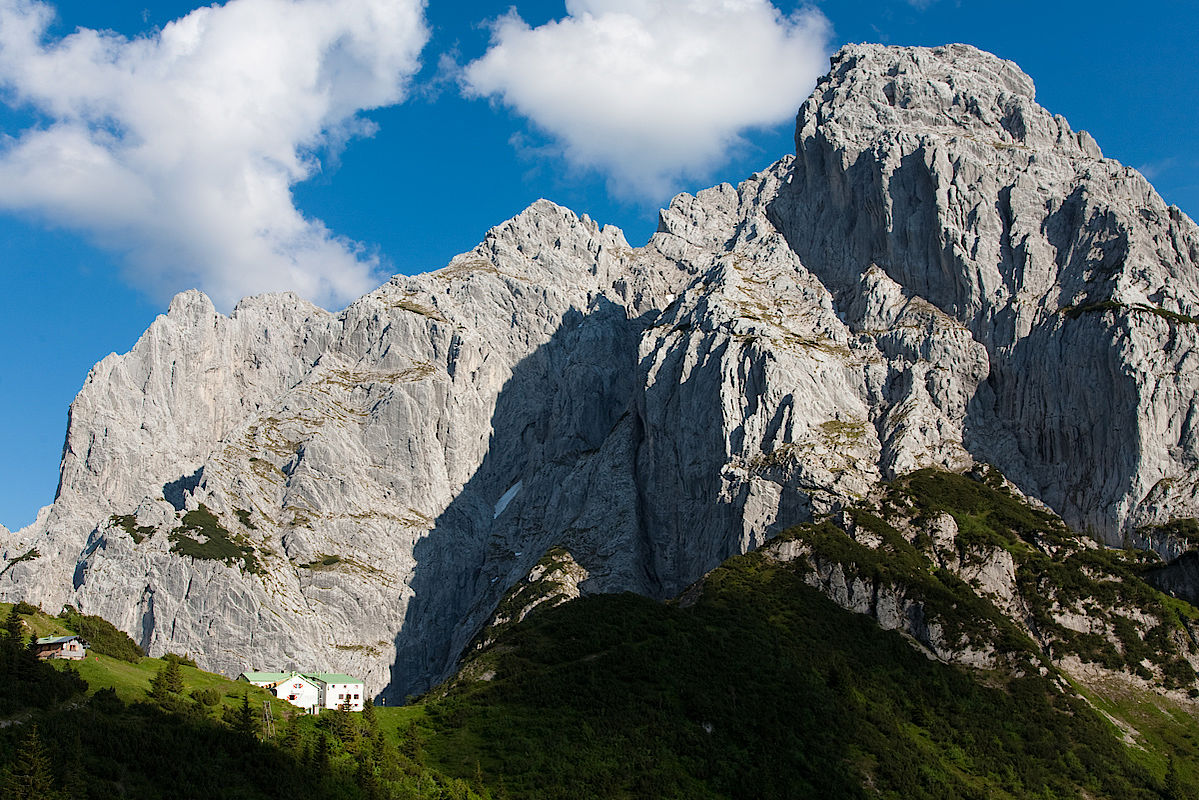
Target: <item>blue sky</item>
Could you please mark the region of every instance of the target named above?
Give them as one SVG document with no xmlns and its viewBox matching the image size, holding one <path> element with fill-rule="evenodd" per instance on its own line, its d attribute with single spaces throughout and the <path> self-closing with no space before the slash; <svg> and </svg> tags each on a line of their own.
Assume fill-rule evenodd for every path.
<svg viewBox="0 0 1199 800">
<path fill-rule="evenodd" d="M 96 360 L 129 349 L 173 293 L 199 284 L 226 310 L 241 293 L 292 288 L 333 309 L 394 273 L 436 269 L 540 196 L 624 229 L 632 245 L 644 244 L 671 195 L 742 178 L 791 151 L 793 114 L 836 46 L 853 40 L 924 46 L 964 41 L 1016 61 L 1037 82 L 1039 102 L 1094 135 L 1107 155 L 1143 170 L 1167 200 L 1199 216 L 1199 87 L 1199 4 L 1186 0 L 1125 3 L 871 0 L 806 4 L 741 0 L 734 15 L 714 0 L 606 0 L 466 2 L 399 0 L 237 0 L 196 15 L 197 3 L 0 1 L 0 450 L 0 522 L 14 529 L 30 523 L 39 506 L 52 502 L 69 404 Z M 183 69 L 175 55 L 182 49 L 193 56 Z"/>
</svg>

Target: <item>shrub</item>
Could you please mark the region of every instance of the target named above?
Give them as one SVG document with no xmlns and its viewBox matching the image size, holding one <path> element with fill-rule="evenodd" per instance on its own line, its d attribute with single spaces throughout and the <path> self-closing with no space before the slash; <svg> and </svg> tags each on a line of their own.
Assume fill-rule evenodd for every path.
<svg viewBox="0 0 1199 800">
<path fill-rule="evenodd" d="M 210 707 L 216 706 L 221 702 L 222 694 L 218 689 L 211 687 L 193 690 L 190 695 L 196 702 L 203 706 Z"/>
<path fill-rule="evenodd" d="M 163 654 L 162 659 L 165 661 L 175 663 L 176 665 L 187 666 L 197 668 L 197 664 L 194 659 L 191 659 L 189 655 L 181 655 L 171 652 Z"/>
</svg>

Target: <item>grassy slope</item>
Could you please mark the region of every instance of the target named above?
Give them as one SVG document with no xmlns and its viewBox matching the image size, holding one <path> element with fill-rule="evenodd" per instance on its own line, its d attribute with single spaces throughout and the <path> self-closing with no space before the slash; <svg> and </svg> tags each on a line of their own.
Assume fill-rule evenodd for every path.
<svg viewBox="0 0 1199 800">
<path fill-rule="evenodd" d="M 53 665 L 61 669 L 74 669 L 89 685 L 89 696 L 102 689 L 112 689 L 120 699 L 128 703 L 142 701 L 147 698 L 151 681 L 166 662 L 160 658 L 142 657 L 137 664 L 89 651 L 85 659 L 77 662 L 51 661 Z M 184 682 L 184 695 L 199 689 L 216 688 L 222 695 L 221 705 L 209 711 L 219 716 L 222 706 L 232 708 L 240 704 L 241 697 L 248 694 L 254 707 L 260 710 L 264 701 L 272 704 L 274 715 L 278 717 L 293 710 L 292 706 L 260 688 L 192 667 L 184 665 L 180 667 Z M 75 634 L 61 619 L 40 612 L 22 617 L 32 635 L 38 637 Z M 12 604 L 0 602 L 0 619 L 7 618 L 12 608 Z"/>
<path fill-rule="evenodd" d="M 808 562 L 779 563 L 760 553 L 732 559 L 710 575 L 695 606 L 663 605 L 635 596 L 592 597 L 535 613 L 466 663 L 458 677 L 422 707 L 427 751 L 437 767 L 462 776 L 478 774 L 517 797 L 1056 797 L 1163 797 L 1166 766 L 1172 756 L 1181 782 L 1195 791 L 1199 723 L 1159 693 L 1135 690 L 1135 680 L 1085 686 L 1085 699 L 1052 668 L 1039 646 L 964 582 L 931 563 L 929 542 L 906 538 L 886 520 L 929 517 L 947 510 L 959 521 L 963 558 L 993 546 L 1014 552 L 1024 589 L 1047 593 L 1047 603 L 1031 605 L 1047 630 L 1049 603 L 1108 597 L 1131 606 L 1194 618 L 1196 610 L 1160 595 L 1136 578 L 1137 555 L 1070 548 L 1071 534 L 1057 519 L 1019 503 L 995 480 L 984 482 L 924 472 L 896 486 L 879 508 L 854 512 L 854 523 L 881 537 L 878 549 L 863 547 L 831 523 L 801 526 L 786 535 L 807 542 L 815 554 L 920 598 L 930 616 L 967 640 L 992 642 L 1022 674 L 973 671 L 930 661 L 899 634 L 883 632 L 871 619 L 843 611 L 803 582 Z M 1101 648 L 1056 629 L 1047 633 L 1049 648 L 1132 669 L 1140 642 Z M 1104 712 L 1134 726 L 1131 747 Z M 1169 667 L 1178 653 L 1159 652 L 1152 657 Z M 1045 586 L 1048 578 L 1064 581 L 1061 590 Z"/>
<path fill-rule="evenodd" d="M 331 712 L 310 718 L 259 688 L 183 665 L 184 691 L 158 704 L 149 697 L 150 682 L 165 663 L 162 659 L 141 657 L 135 663 L 91 652 L 85 660 L 38 662 L 11 670 L 11 664 L 0 657 L 0 678 L 19 702 L 0 722 L 0 798 L 10 789 L 5 771 L 14 765 L 37 725 L 38 745 L 51 767 L 51 794 L 38 794 L 39 800 L 57 800 L 59 793 L 75 798 L 203 798 L 347 800 L 379 800 L 383 798 L 487 800 L 486 790 L 443 775 L 419 762 L 420 744 L 409 732 L 409 719 L 423 715 L 421 707 L 387 709 L 374 723 L 365 713 Z M 27 636 L 74 633 L 63 620 L 38 613 L 23 616 Z M 263 701 L 271 702 L 275 719 L 274 736 L 253 736 L 248 730 L 259 729 Z M 204 706 L 188 697 L 193 690 L 215 688 L 222 699 L 216 706 Z M 249 725 L 238 719 L 244 696 L 249 698 Z M 0 618 L 7 618 L 12 605 L 0 603 Z M 66 680 L 73 673 L 87 682 Z M 0 631 L 0 649 L 8 646 Z"/>
<path fill-rule="evenodd" d="M 949 510 L 958 520 L 964 546 L 1004 547 L 1018 557 L 1023 587 L 1039 592 L 1047 579 L 1067 581 L 1053 596 L 1063 601 L 1110 592 L 1117 572 L 1120 599 L 1190 617 L 1196 610 L 1159 596 L 1135 581 L 1136 557 L 1107 553 L 1077 553 L 1059 545 L 1070 532 L 991 487 L 926 473 L 905 482 L 878 509 L 856 512 L 855 522 L 882 537 L 880 548 L 864 548 L 830 523 L 798 527 L 787 534 L 849 569 L 909 587 L 933 616 L 968 636 L 986 636 L 1019 655 L 1024 675 L 966 670 L 928 659 L 899 633 L 882 631 L 870 618 L 843 611 L 805 583 L 808 562 L 779 563 L 761 552 L 732 559 L 708 576 L 693 604 L 662 604 L 634 595 L 595 596 L 536 611 L 468 660 L 458 677 L 417 705 L 376 709 L 377 729 L 355 716 L 285 719 L 282 711 L 275 741 L 260 745 L 214 720 L 220 709 L 168 714 L 147 705 L 118 702 L 143 700 L 161 661 L 147 658 L 135 665 L 102 656 L 75 665 L 97 699 L 78 708 L 71 704 L 41 716 L 56 764 L 82 762 L 94 780 L 91 796 L 160 797 L 194 781 L 196 797 L 327 797 L 714 798 L 863 797 L 914 798 L 1176 798 L 1196 796 L 1199 726 L 1184 710 L 1131 681 L 1093 682 L 1072 692 L 1055 670 L 1040 671 L 1038 644 L 1004 620 L 962 581 L 932 567 L 925 542 L 907 539 L 889 524 L 898 506 L 919 517 Z M 214 685 L 235 708 L 246 685 L 184 667 L 187 690 Z M 1049 645 L 1099 663 L 1131 656 L 1062 637 Z M 58 620 L 37 614 L 28 621 L 38 635 L 65 632 Z M 1165 772 L 1172 758 L 1183 788 L 1180 794 L 1166 791 Z M 0 731 L 0 761 L 14 752 L 16 731 Z M 1117 728 L 1105 714 L 1132 725 Z"/>
<path fill-rule="evenodd" d="M 1109 725 L 1082 703 L 1039 676 L 1014 679 L 998 674 L 974 674 L 927 659 L 898 634 L 883 632 L 870 619 L 845 612 L 805 585 L 795 570 L 753 555 L 732 560 L 709 577 L 702 599 L 692 608 L 669 607 L 632 595 L 588 598 L 534 615 L 485 656 L 495 679 L 462 683 L 426 706 L 429 752 L 442 769 L 467 777 L 477 770 L 516 797 L 862 797 L 877 794 L 886 797 L 1080 797 L 1083 791 L 1111 798 L 1155 797 L 1156 779 L 1131 759 Z"/>
</svg>

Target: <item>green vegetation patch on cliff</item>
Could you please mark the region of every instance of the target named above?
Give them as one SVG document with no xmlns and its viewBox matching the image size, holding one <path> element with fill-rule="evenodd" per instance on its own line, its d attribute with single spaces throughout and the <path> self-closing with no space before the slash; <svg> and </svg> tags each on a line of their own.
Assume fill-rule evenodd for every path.
<svg viewBox="0 0 1199 800">
<path fill-rule="evenodd" d="M 341 556 L 334 554 L 321 554 L 318 558 L 310 562 L 303 563 L 298 565 L 301 569 L 319 570 L 330 569 L 342 563 Z"/>
<path fill-rule="evenodd" d="M 931 518 L 941 513 L 951 514 L 958 527 L 958 545 L 965 548 L 977 545 L 1003 547 L 1019 557 L 1046 546 L 1057 546 L 1076 537 L 1056 515 L 1029 506 L 1005 487 L 1002 476 L 992 468 L 987 468 L 975 478 L 964 475 L 932 469 L 919 470 L 892 483 L 889 499 L 892 506 L 905 501 L 911 503 L 922 518 Z"/>
<path fill-rule="evenodd" d="M 252 521 L 251 516 L 251 512 L 245 509 L 235 508 L 234 512 L 242 526 L 250 530 L 257 530 L 257 526 Z"/>
<path fill-rule="evenodd" d="M 35 547 L 28 550 L 10 559 L 0 571 L 0 577 L 6 573 L 13 567 L 20 563 L 32 561 L 40 557 L 40 553 Z"/>
<path fill-rule="evenodd" d="M 815 558 L 840 564 L 850 576 L 857 576 L 875 581 L 877 585 L 893 587 L 906 598 L 919 601 L 927 621 L 941 623 L 949 645 L 967 644 L 981 650 L 992 648 L 1001 653 L 1019 657 L 1021 661 L 1033 663 L 1039 661 L 1035 644 L 990 602 L 980 596 L 958 576 L 935 565 L 925 552 L 909 542 L 893 527 L 879 516 L 866 510 L 855 509 L 850 512 L 853 524 L 882 539 L 879 547 L 868 547 L 854 540 L 845 531 L 828 521 L 800 526 L 787 531 L 779 538 L 803 540 L 811 549 Z"/>
<path fill-rule="evenodd" d="M 1148 526 L 1140 530 L 1141 533 L 1155 539 L 1159 538 L 1174 537 L 1181 541 L 1185 547 L 1194 548 L 1199 546 L 1199 520 L 1192 518 L 1179 518 L 1160 525 Z"/>
<path fill-rule="evenodd" d="M 182 519 L 182 525 L 171 532 L 168 537 L 172 544 L 171 551 L 181 555 L 203 560 L 216 560 L 232 566 L 240 562 L 242 568 L 245 572 L 261 574 L 262 570 L 257 561 L 254 548 L 244 536 L 232 534 L 205 505 L 201 504 L 197 509 L 187 512 Z"/>
<path fill-rule="evenodd" d="M 112 658 L 136 664 L 145 654 L 141 647 L 126 634 L 102 617 L 82 614 L 67 605 L 58 618 L 66 628 L 81 636 L 95 653 L 103 654 Z"/>
<path fill-rule="evenodd" d="M 1084 314 L 1095 313 L 1103 313 L 1109 311 L 1127 311 L 1131 313 L 1148 313 L 1166 320 L 1171 323 L 1189 325 L 1199 325 L 1199 318 L 1193 317 L 1159 307 L 1141 303 L 1129 304 L 1114 300 L 1106 300 L 1083 305 L 1063 307 L 1060 312 L 1075 320 Z"/>
<path fill-rule="evenodd" d="M 536 608 L 547 608 L 560 604 L 568 599 L 563 590 L 564 583 L 573 573 L 576 580 L 586 575 L 565 548 L 556 545 L 549 548 L 526 577 L 513 586 L 499 603 L 488 624 L 476 637 L 474 645 L 477 649 L 500 636 L 506 630 L 519 623 L 522 617 Z"/>
<path fill-rule="evenodd" d="M 942 512 L 951 514 L 959 527 L 958 546 L 963 556 L 978 548 L 1001 547 L 1012 553 L 1016 564 L 1017 590 L 1030 614 L 1041 647 L 1054 659 L 1069 654 L 1110 669 L 1124 669 L 1150 681 L 1157 678 L 1144 662 L 1156 665 L 1165 688 L 1193 687 L 1197 676 L 1183 657 L 1182 648 L 1196 648 L 1187 626 L 1199 622 L 1199 609 L 1158 591 L 1143 579 L 1145 567 L 1155 562 L 1154 556 L 1139 551 L 1103 548 L 1071 531 L 1057 516 L 1030 506 L 1008 489 L 999 473 L 989 467 L 977 478 L 934 470 L 921 470 L 895 482 L 883 506 L 898 509 L 907 503 L 920 517 L 930 518 Z M 1058 622 L 1061 612 L 1082 614 L 1110 628 L 1109 634 L 1078 632 Z M 1132 622 L 1129 614 L 1158 621 L 1143 632 Z"/>
<path fill-rule="evenodd" d="M 154 533 L 155 529 L 153 526 L 138 526 L 136 515 L 132 514 L 124 515 L 112 515 L 109 522 L 126 531 L 133 540 L 135 544 L 140 544 Z"/>
<path fill-rule="evenodd" d="M 1192 685 L 1196 674 L 1181 656 L 1178 640 L 1190 640 L 1182 629 L 1186 621 L 1199 620 L 1199 610 L 1153 588 L 1142 577 L 1147 558 L 1142 552 L 1098 547 L 1072 534 L 1055 516 L 1029 508 L 1006 490 L 985 488 L 961 476 L 939 473 L 926 475 L 912 486 L 914 495 L 928 497 L 932 486 L 955 486 L 960 497 L 972 492 L 981 499 L 973 506 L 959 502 L 953 513 L 961 526 L 990 524 L 989 533 L 999 539 L 1007 538 L 1017 560 L 1018 590 L 1048 651 L 1056 658 L 1068 652 L 1111 669 L 1126 669 L 1148 679 L 1154 677 L 1141 662 L 1148 661 L 1160 667 L 1167 688 Z M 1054 612 L 1072 609 L 1110 625 L 1113 636 L 1077 632 L 1058 623 Z M 1142 634 L 1123 612 L 1138 614 L 1159 621 Z M 1025 546 L 1017 546 L 1014 536 Z"/>
</svg>

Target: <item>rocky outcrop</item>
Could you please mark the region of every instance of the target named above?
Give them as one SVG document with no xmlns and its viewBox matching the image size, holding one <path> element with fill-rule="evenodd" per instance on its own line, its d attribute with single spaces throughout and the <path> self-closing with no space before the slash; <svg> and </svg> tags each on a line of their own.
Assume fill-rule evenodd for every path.
<svg viewBox="0 0 1199 800">
<path fill-rule="evenodd" d="M 446 674 L 504 596 L 552 546 L 566 549 L 581 570 L 578 590 L 673 596 L 728 556 L 753 549 L 784 528 L 868 496 L 879 481 L 928 466 L 962 471 L 983 460 L 997 464 L 1024 493 L 1111 542 L 1138 526 L 1196 514 L 1193 353 L 1199 312 L 1199 233 L 1137 174 L 1103 157 L 1094 142 L 1035 104 L 1031 80 L 1011 64 L 964 46 L 932 48 L 845 47 L 798 116 L 797 152 L 744 182 L 675 197 L 647 246 L 631 249 L 620 231 L 541 200 L 435 274 L 397 278 L 333 315 L 288 294 L 249 298 L 224 317 L 197 291 L 179 295 L 130 352 L 98 363 L 72 406 L 57 500 L 23 531 L 0 534 L 6 565 L 0 595 L 99 613 L 131 632 L 150 652 L 188 651 L 207 667 L 234 674 L 249 667 L 335 670 L 362 675 L 373 689 L 401 697 Z M 972 578 L 1002 593 L 1010 567 L 999 562 L 974 565 Z"/>
<path fill-rule="evenodd" d="M 1179 595 L 1194 579 L 1194 552 L 1167 566 L 1153 552 L 1107 548 L 1068 528 L 1055 514 L 1036 508 L 1005 485 L 994 470 L 974 470 L 968 475 L 925 469 L 894 481 L 868 500 L 818 522 L 795 526 L 764 546 L 757 555 L 765 560 L 788 564 L 809 584 L 845 610 L 873 617 L 882 629 L 899 631 L 931 658 L 973 667 L 1045 675 L 1052 667 L 1093 688 L 1111 681 L 1171 697 L 1193 707 L 1199 656 L 1199 625 L 1192 610 L 1152 588 Z M 686 606 L 695 588 L 680 600 Z"/>
<path fill-rule="evenodd" d="M 1169 563 L 1149 570 L 1146 574 L 1146 580 L 1154 586 L 1167 593 L 1185 600 L 1195 606 L 1199 606 L 1199 551 L 1192 550 L 1183 554 Z"/>
<path fill-rule="evenodd" d="M 564 548 L 555 546 L 545 553 L 525 576 L 510 588 L 473 643 L 473 649 L 480 650 L 490 646 L 505 630 L 522 621 L 531 613 L 539 609 L 547 609 L 578 598 L 583 594 L 581 584 L 589 578 L 589 572 L 577 562 L 571 553 Z"/>
</svg>

